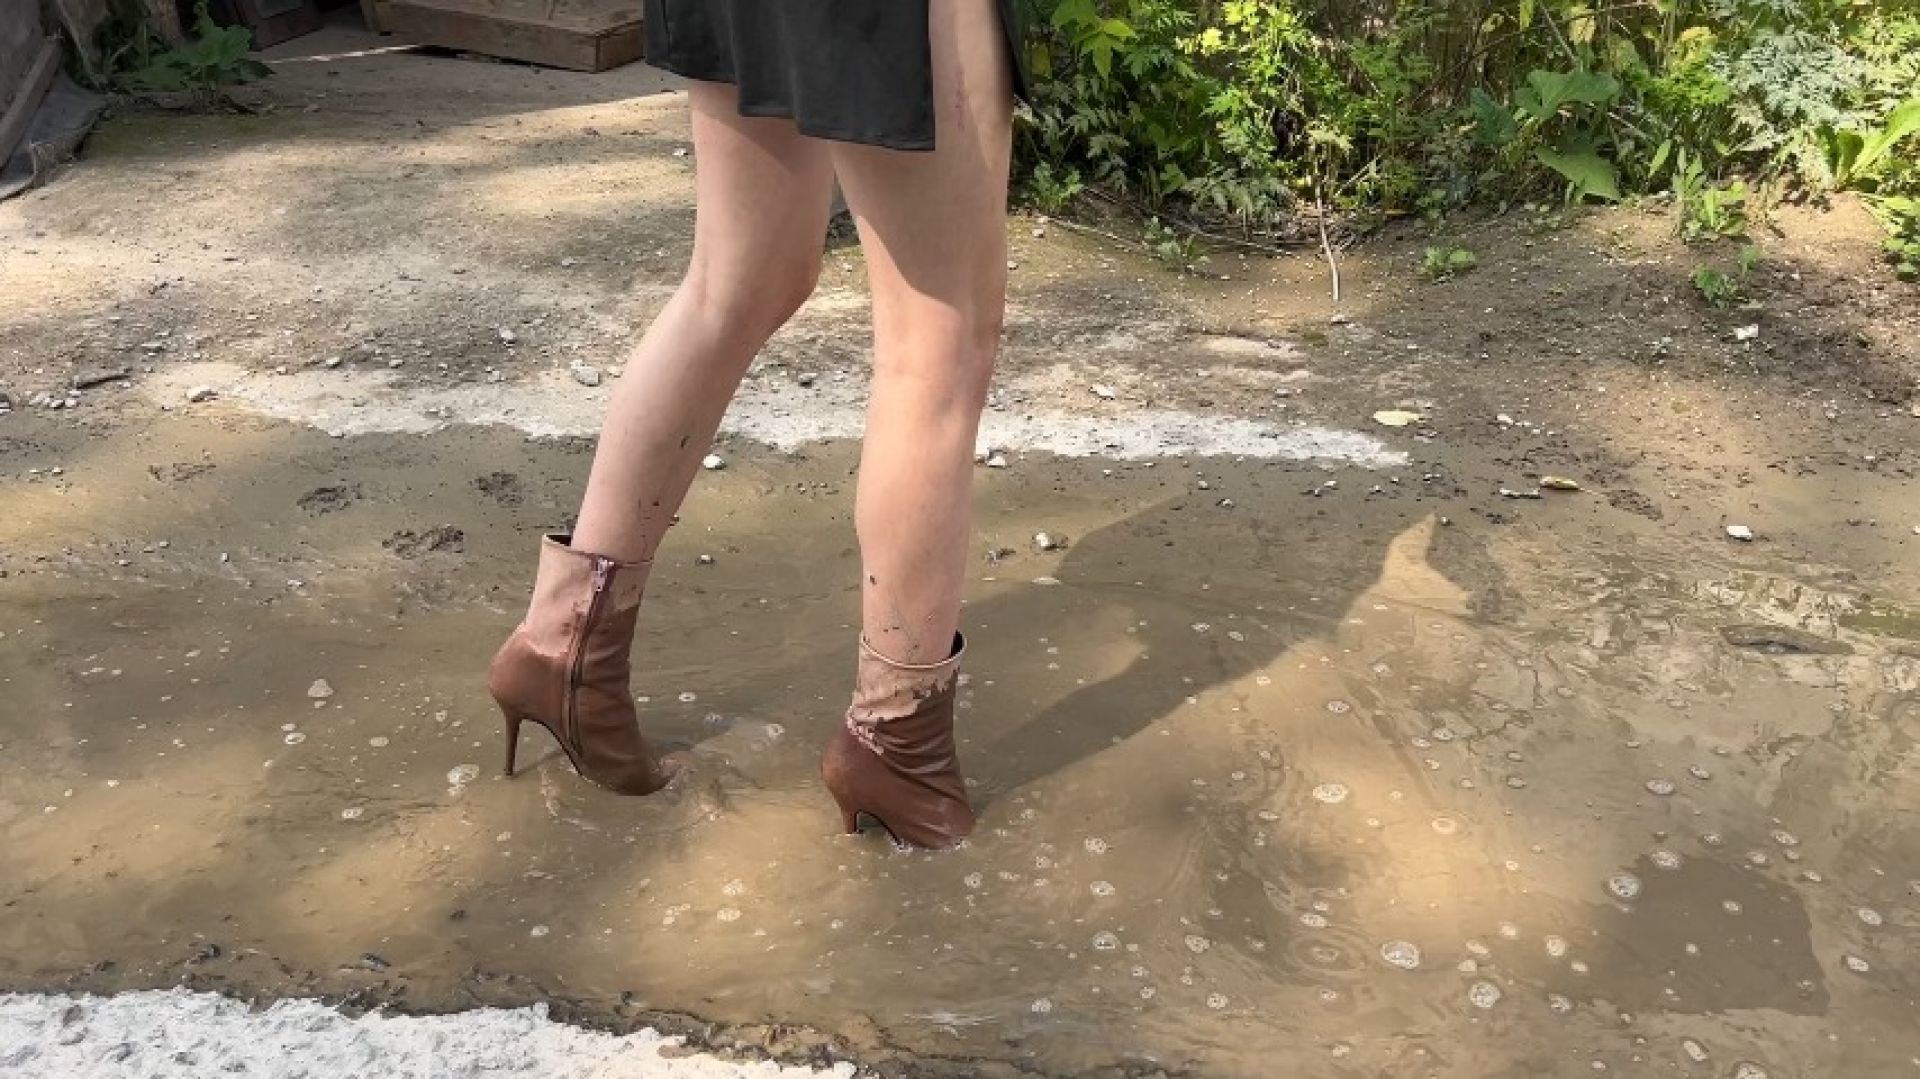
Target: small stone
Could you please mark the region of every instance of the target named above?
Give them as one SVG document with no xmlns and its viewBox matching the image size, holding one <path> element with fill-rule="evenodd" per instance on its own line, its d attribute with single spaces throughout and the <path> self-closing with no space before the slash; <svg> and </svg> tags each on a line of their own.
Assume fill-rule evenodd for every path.
<svg viewBox="0 0 1920 1079">
<path fill-rule="evenodd" d="M 1008 460 L 1003 454 L 997 453 L 993 453 L 988 456 L 984 462 L 985 467 L 996 469 L 1005 469 L 1011 466 Z"/>
<path fill-rule="evenodd" d="M 1755 534 L 1752 528 L 1743 524 L 1726 525 L 1725 532 L 1732 539 L 1744 542 L 1752 542 L 1755 538 Z"/>
<path fill-rule="evenodd" d="M 570 369 L 570 373 L 574 380 L 585 387 L 599 387 L 603 381 L 603 374 L 598 368 L 588 365 L 575 364 Z"/>
<path fill-rule="evenodd" d="M 804 388 L 809 388 L 815 385 L 818 376 L 813 373 L 803 373 L 798 375 L 796 380 L 799 385 Z"/>
<path fill-rule="evenodd" d="M 710 454 L 703 458 L 702 467 L 709 471 L 716 471 L 723 470 L 726 466 L 726 462 L 719 454 Z"/>
<path fill-rule="evenodd" d="M 1115 389 L 1110 386 L 1103 384 L 1094 384 L 1091 388 L 1094 395 L 1103 400 L 1113 400 L 1117 395 Z"/>
<path fill-rule="evenodd" d="M 191 403 L 200 403 L 212 400 L 218 396 L 215 389 L 209 386 L 202 385 L 188 389 L 187 400 Z"/>
<path fill-rule="evenodd" d="M 1044 552 L 1064 549 L 1067 545 L 1066 536 L 1056 537 L 1046 532 L 1039 532 L 1032 538 L 1035 548 Z"/>
<path fill-rule="evenodd" d="M 508 328 L 503 327 L 498 329 L 497 334 L 499 341 L 504 344 L 511 346 L 517 342 L 517 336 L 514 331 Z"/>
<path fill-rule="evenodd" d="M 715 564 L 715 559 L 710 554 L 700 554 L 697 559 L 697 564 L 704 566 L 709 566 Z"/>
</svg>

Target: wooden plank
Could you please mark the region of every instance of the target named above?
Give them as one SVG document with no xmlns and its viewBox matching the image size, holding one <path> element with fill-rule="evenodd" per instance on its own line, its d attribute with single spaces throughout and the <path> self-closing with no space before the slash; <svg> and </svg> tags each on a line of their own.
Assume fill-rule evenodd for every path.
<svg viewBox="0 0 1920 1079">
<path fill-rule="evenodd" d="M 47 38 L 0 119 L 0 164 L 9 159 L 25 135 L 38 108 L 59 69 L 61 52 L 58 38 Z"/>
<path fill-rule="evenodd" d="M 415 43 L 443 47 L 581 71 L 600 71 L 639 59 L 644 44 L 637 4 L 628 14 L 613 6 L 576 6 L 548 17 L 515 4 L 450 3 L 446 0 L 388 0 L 382 18 L 383 28 Z"/>
</svg>

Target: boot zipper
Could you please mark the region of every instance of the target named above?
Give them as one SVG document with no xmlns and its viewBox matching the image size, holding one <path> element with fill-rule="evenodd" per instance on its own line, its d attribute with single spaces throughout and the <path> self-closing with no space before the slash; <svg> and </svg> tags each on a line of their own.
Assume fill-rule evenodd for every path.
<svg viewBox="0 0 1920 1079">
<path fill-rule="evenodd" d="M 565 708 L 567 727 L 577 758 L 584 748 L 578 733 L 577 716 L 577 696 L 583 674 L 586 641 L 596 623 L 614 565 L 610 559 L 595 557 L 591 585 L 591 598 L 584 618 L 576 633 Z"/>
</svg>

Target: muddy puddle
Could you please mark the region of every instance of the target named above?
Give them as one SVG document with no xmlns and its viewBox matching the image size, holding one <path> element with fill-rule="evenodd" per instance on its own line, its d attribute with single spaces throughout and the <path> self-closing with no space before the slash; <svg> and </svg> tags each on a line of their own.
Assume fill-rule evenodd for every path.
<svg viewBox="0 0 1920 1079">
<path fill-rule="evenodd" d="M 1737 547 L 1722 560 L 1576 530 L 1491 527 L 1460 514 L 1436 483 L 1302 462 L 1023 460 L 980 477 L 982 519 L 960 740 L 984 823 L 967 849 L 935 857 L 839 834 L 814 769 L 848 687 L 857 601 L 849 447 L 814 448 L 795 458 L 737 447 L 697 493 L 654 578 L 634 685 L 651 733 L 689 748 L 695 767 L 662 797 L 623 801 L 577 780 L 544 735 L 528 735 L 520 778 L 500 778 L 500 726 L 479 681 L 486 656 L 518 615 L 538 530 L 564 524 L 586 464 L 583 447 L 475 431 L 344 439 L 238 418 L 217 433 L 168 418 L 108 443 L 15 447 L 0 538 L 0 989 L 196 984 L 244 994 L 322 994 L 429 1010 L 554 998 L 593 1023 L 664 1011 L 720 1022 L 815 1027 L 857 1053 L 1077 1074 L 1106 1070 L 1252 1076 L 1905 1075 L 1920 1069 L 1912 1018 L 1920 977 L 1920 854 L 1913 744 L 1920 735 L 1920 606 Z M 1036 552 L 1043 529 L 1067 546 Z"/>
</svg>

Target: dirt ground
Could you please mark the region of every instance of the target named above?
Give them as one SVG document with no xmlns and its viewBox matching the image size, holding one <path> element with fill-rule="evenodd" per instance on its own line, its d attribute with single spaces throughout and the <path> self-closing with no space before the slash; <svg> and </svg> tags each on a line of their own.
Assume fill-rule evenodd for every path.
<svg viewBox="0 0 1920 1079">
<path fill-rule="evenodd" d="M 1733 254 L 1685 247 L 1657 206 L 1560 216 L 1523 210 L 1434 232 L 1409 226 L 1344 254 L 1338 307 L 1318 256 L 1211 252 L 1204 273 L 1184 273 L 1078 227 L 1016 214 L 1010 330 L 979 469 L 979 561 L 961 739 L 984 825 L 967 849 L 935 857 L 838 834 L 815 764 L 847 691 L 858 602 L 850 507 L 867 337 L 859 249 L 835 242 L 818 296 L 756 365 L 654 578 L 634 685 L 651 733 L 690 748 L 694 770 L 661 797 L 624 801 L 583 784 L 545 744 L 532 771 L 507 781 L 481 668 L 523 605 L 537 535 L 569 523 L 619 355 L 672 290 L 690 242 L 692 170 L 681 97 L 641 68 L 595 78 L 406 52 L 337 28 L 282 54 L 243 114 L 119 111 L 56 182 L 0 209 L 0 776 L 0 991 L 190 987 L 433 1012 L 547 1001 L 568 1020 L 622 1031 L 647 1023 L 729 1051 L 908 1075 L 1893 1076 L 1920 1073 L 1920 758 L 1920 292 L 1893 280 L 1859 206 L 1779 209 L 1760 231 L 1753 308 L 1713 311 L 1688 286 L 1694 265 Z M 1476 251 L 1479 269 L 1437 284 L 1417 274 L 1421 248 L 1440 239 Z"/>
</svg>

